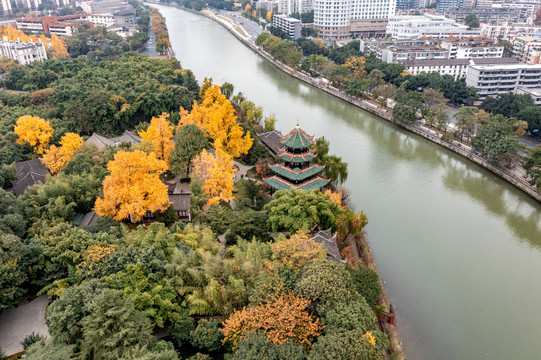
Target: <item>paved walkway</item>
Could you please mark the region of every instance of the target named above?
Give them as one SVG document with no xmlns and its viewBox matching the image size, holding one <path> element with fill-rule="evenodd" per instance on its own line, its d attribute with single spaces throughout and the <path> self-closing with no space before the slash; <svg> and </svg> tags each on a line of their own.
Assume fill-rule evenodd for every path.
<svg viewBox="0 0 541 360">
<path fill-rule="evenodd" d="M 255 166 L 250 166 L 244 165 L 236 161 L 234 161 L 234 164 L 240 169 L 234 174 L 235 182 L 236 182 L 246 177 L 246 174 L 248 170 L 253 168 Z"/>
<path fill-rule="evenodd" d="M 42 295 L 31 302 L 15 309 L 4 310 L 0 315 L 0 347 L 6 355 L 12 355 L 21 352 L 23 349 L 20 343 L 23 339 L 25 335 L 31 334 L 32 332 L 49 337 L 48 329 L 44 319 L 45 310 L 49 301 L 47 295 Z"/>
</svg>

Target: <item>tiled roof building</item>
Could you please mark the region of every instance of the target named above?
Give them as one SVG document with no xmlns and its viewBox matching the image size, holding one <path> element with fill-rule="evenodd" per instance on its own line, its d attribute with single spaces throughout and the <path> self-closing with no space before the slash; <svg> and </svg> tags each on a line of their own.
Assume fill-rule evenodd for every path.
<svg viewBox="0 0 541 360">
<path fill-rule="evenodd" d="M 278 151 L 278 156 L 283 162 L 270 166 L 270 168 L 275 175 L 264 180 L 268 185 L 277 190 L 284 190 L 292 188 L 296 189 L 309 190 L 318 189 L 328 184 L 329 180 L 322 178 L 319 174 L 325 167 L 310 162 L 315 159 L 315 155 L 309 147 L 314 144 L 313 138 L 301 129 L 298 126 L 281 139 L 282 148 Z"/>
</svg>

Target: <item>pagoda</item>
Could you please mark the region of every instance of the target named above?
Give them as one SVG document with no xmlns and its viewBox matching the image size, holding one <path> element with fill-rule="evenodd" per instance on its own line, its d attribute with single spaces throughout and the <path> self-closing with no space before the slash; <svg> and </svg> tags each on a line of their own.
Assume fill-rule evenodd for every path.
<svg viewBox="0 0 541 360">
<path fill-rule="evenodd" d="M 316 156 L 310 148 L 314 143 L 313 138 L 300 128 L 297 122 L 297 127 L 281 138 L 281 143 L 282 147 L 277 154 L 282 162 L 269 167 L 275 175 L 262 180 L 275 190 L 298 189 L 307 190 L 319 189 L 328 184 L 330 180 L 323 178 L 319 174 L 325 167 L 312 163 Z"/>
</svg>

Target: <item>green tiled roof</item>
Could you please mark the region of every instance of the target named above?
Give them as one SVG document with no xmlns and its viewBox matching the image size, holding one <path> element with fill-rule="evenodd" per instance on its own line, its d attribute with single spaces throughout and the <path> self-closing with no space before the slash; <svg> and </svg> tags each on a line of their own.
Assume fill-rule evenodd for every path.
<svg viewBox="0 0 541 360">
<path fill-rule="evenodd" d="M 313 164 L 309 168 L 303 169 L 293 168 L 293 169 L 286 167 L 284 163 L 280 164 L 276 164 L 269 167 L 274 172 L 287 178 L 293 180 L 303 180 L 320 172 L 325 168 L 318 165 Z"/>
<path fill-rule="evenodd" d="M 329 181 L 320 177 L 317 177 L 314 179 L 299 185 L 295 185 L 288 183 L 282 179 L 278 178 L 277 175 L 263 180 L 268 184 L 268 185 L 278 190 L 287 190 L 291 188 L 305 190 L 307 191 L 315 189 L 319 189 L 328 184 Z"/>
<path fill-rule="evenodd" d="M 304 154 L 294 154 L 290 153 L 285 150 L 282 150 L 278 155 L 281 160 L 284 161 L 295 163 L 309 162 L 313 160 L 315 156 L 311 151 L 303 153 Z"/>
<path fill-rule="evenodd" d="M 297 126 L 297 127 L 284 136 L 282 143 L 282 145 L 291 148 L 296 149 L 307 148 L 314 143 L 312 137 L 305 132 Z"/>
</svg>

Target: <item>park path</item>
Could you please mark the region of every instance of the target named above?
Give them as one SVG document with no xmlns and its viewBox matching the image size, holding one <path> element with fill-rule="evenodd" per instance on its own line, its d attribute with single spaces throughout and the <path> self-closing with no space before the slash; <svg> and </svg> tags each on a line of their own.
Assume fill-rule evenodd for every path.
<svg viewBox="0 0 541 360">
<path fill-rule="evenodd" d="M 45 311 L 48 304 L 49 300 L 47 295 L 42 295 L 30 302 L 17 308 L 5 310 L 0 313 L 0 347 L 5 354 L 9 356 L 21 352 L 23 349 L 21 343 L 25 336 L 33 332 L 49 338 L 48 328 L 45 322 Z"/>
</svg>

